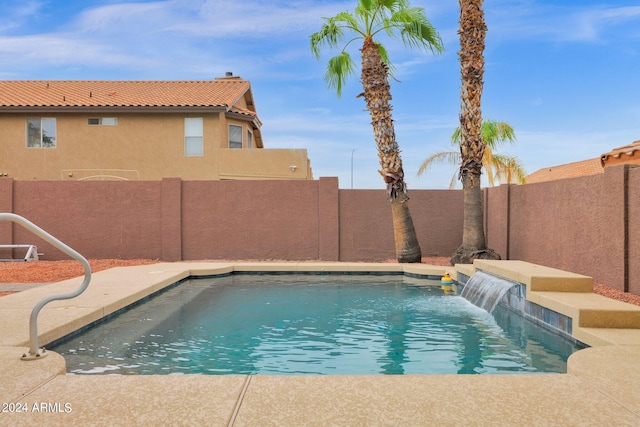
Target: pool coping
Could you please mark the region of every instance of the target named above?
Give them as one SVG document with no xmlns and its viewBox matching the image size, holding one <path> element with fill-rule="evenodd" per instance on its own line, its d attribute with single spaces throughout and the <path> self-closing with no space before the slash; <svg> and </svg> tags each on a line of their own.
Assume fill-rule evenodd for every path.
<svg viewBox="0 0 640 427">
<path fill-rule="evenodd" d="M 53 352 L 42 360 L 27 362 L 18 360 L 28 344 L 28 315 L 41 296 L 76 288 L 80 280 L 76 278 L 0 298 L 0 364 L 0 403 L 26 404 L 26 412 L 0 413 L 0 426 L 35 420 L 44 425 L 58 425 L 71 422 L 101 425 L 135 424 L 280 425 L 363 425 L 382 424 L 423 425 L 437 422 L 447 425 L 511 425 L 515 423 L 600 425 L 615 420 L 618 425 L 640 425 L 640 345 L 619 344 L 603 339 L 608 344 L 579 351 L 569 358 L 568 374 L 531 375 L 271 376 L 83 376 L 65 375 L 64 359 Z M 418 264 L 309 262 L 197 262 L 160 263 L 134 267 L 120 267 L 95 273 L 87 292 L 74 300 L 52 302 L 42 310 L 39 325 L 41 343 L 47 343 L 189 276 L 225 274 L 236 271 L 397 272 L 420 275 L 438 276 L 447 271 L 455 274 L 454 268 Z M 517 393 L 519 403 L 514 407 L 504 403 Z M 615 330 L 621 336 L 626 330 Z"/>
<path fill-rule="evenodd" d="M 456 278 L 460 275 L 470 276 L 478 270 L 522 284 L 526 287 L 525 294 L 526 300 L 544 308 L 571 318 L 573 326 L 571 334 L 572 338 L 590 346 L 615 345 L 640 345 L 640 307 L 629 303 L 618 301 L 593 293 L 594 281 L 591 277 L 518 260 L 475 260 L 473 265 L 455 265 Z"/>
</svg>

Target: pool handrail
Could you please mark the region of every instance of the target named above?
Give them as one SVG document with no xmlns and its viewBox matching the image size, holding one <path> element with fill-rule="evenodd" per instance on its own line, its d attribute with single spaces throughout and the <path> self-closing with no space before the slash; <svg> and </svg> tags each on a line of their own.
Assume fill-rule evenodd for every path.
<svg viewBox="0 0 640 427">
<path fill-rule="evenodd" d="M 21 359 L 26 361 L 40 359 L 46 356 L 46 351 L 43 347 L 42 353 L 38 347 L 37 318 L 39 313 L 44 306 L 50 302 L 57 300 L 71 299 L 78 296 L 85 291 L 88 286 L 91 279 L 91 268 L 89 263 L 85 257 L 58 239 L 23 217 L 12 213 L 0 213 L 0 221 L 7 220 L 17 223 L 76 260 L 80 262 L 84 270 L 84 279 L 79 288 L 72 292 L 61 294 L 55 294 L 44 298 L 35 305 L 31 313 L 29 326 L 30 338 L 30 346 L 29 353 L 22 356 Z"/>
</svg>

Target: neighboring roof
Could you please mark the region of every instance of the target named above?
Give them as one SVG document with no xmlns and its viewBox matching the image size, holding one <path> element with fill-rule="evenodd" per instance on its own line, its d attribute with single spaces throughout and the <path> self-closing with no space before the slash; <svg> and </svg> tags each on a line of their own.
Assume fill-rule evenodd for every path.
<svg viewBox="0 0 640 427">
<path fill-rule="evenodd" d="M 60 81 L 56 80 L 24 81 L 0 81 L 0 110 L 23 110 L 51 108 L 76 109 L 97 108 L 101 107 L 150 108 L 215 107 L 245 115 L 255 116 L 255 112 L 245 109 L 233 108 L 235 103 L 243 97 L 247 98 L 249 107 L 253 109 L 253 100 L 250 90 L 250 82 L 237 78 L 198 81 Z"/>
<path fill-rule="evenodd" d="M 612 158 L 617 159 L 624 155 L 630 158 L 634 157 L 636 152 L 640 151 L 640 140 L 636 140 L 631 144 L 621 147 L 616 148 L 609 152 L 602 154 L 600 158 L 601 164 L 604 167 L 608 159 Z"/>
<path fill-rule="evenodd" d="M 595 158 L 566 164 L 543 168 L 533 173 L 526 177 L 526 183 L 532 183 L 548 181 L 585 176 L 603 173 L 604 170 L 600 162 L 600 158 Z"/>
</svg>

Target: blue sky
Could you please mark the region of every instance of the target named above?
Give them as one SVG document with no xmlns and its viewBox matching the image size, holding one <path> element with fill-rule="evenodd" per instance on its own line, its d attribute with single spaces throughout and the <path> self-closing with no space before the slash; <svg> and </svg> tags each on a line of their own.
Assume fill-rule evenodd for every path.
<svg viewBox="0 0 640 427">
<path fill-rule="evenodd" d="M 356 1 L 306 0 L 179 0 L 127 2 L 123 0 L 9 0 L 0 0 L 0 79 L 194 80 L 213 79 L 229 71 L 251 81 L 266 148 L 307 148 L 316 177 L 339 176 L 340 188 L 350 188 L 353 157 L 353 188 L 383 188 L 369 118 L 362 97 L 358 74 L 351 79 L 340 98 L 327 88 L 323 78 L 326 61 L 334 52 L 326 51 L 319 62 L 309 51 L 309 35 L 321 28 L 322 18 L 353 8 Z M 500 152 L 518 156 L 529 174 L 544 167 L 588 159 L 640 138 L 640 2 L 612 0 L 487 0 L 484 5 L 488 29 L 485 54 L 486 62 L 483 117 L 508 122 L 516 129 L 517 144 L 504 146 Z M 414 0 L 411 5 L 422 7 L 444 40 L 446 52 L 438 57 L 407 49 L 397 40 L 381 39 L 397 69 L 392 89 L 396 135 L 400 145 L 409 189 L 446 188 L 456 168 L 449 166 L 436 167 L 419 178 L 415 175 L 422 161 L 432 153 L 450 149 L 449 137 L 458 123 L 459 103 L 458 25 L 459 11 L 456 0 Z"/>
</svg>

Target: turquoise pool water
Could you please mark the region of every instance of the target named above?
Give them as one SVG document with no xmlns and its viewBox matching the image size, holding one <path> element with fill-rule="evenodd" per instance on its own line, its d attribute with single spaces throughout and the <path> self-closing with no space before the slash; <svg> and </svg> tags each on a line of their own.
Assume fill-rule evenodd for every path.
<svg viewBox="0 0 640 427">
<path fill-rule="evenodd" d="M 61 341 L 50 349 L 62 354 L 66 360 L 68 372 L 76 374 L 430 374 L 535 373 L 566 372 L 566 359 L 578 348 L 565 339 L 535 325 L 516 314 L 500 308 L 492 315 L 474 306 L 461 297 L 444 294 L 437 281 L 396 276 L 355 275 L 236 275 L 186 281 L 85 331 Z"/>
</svg>

